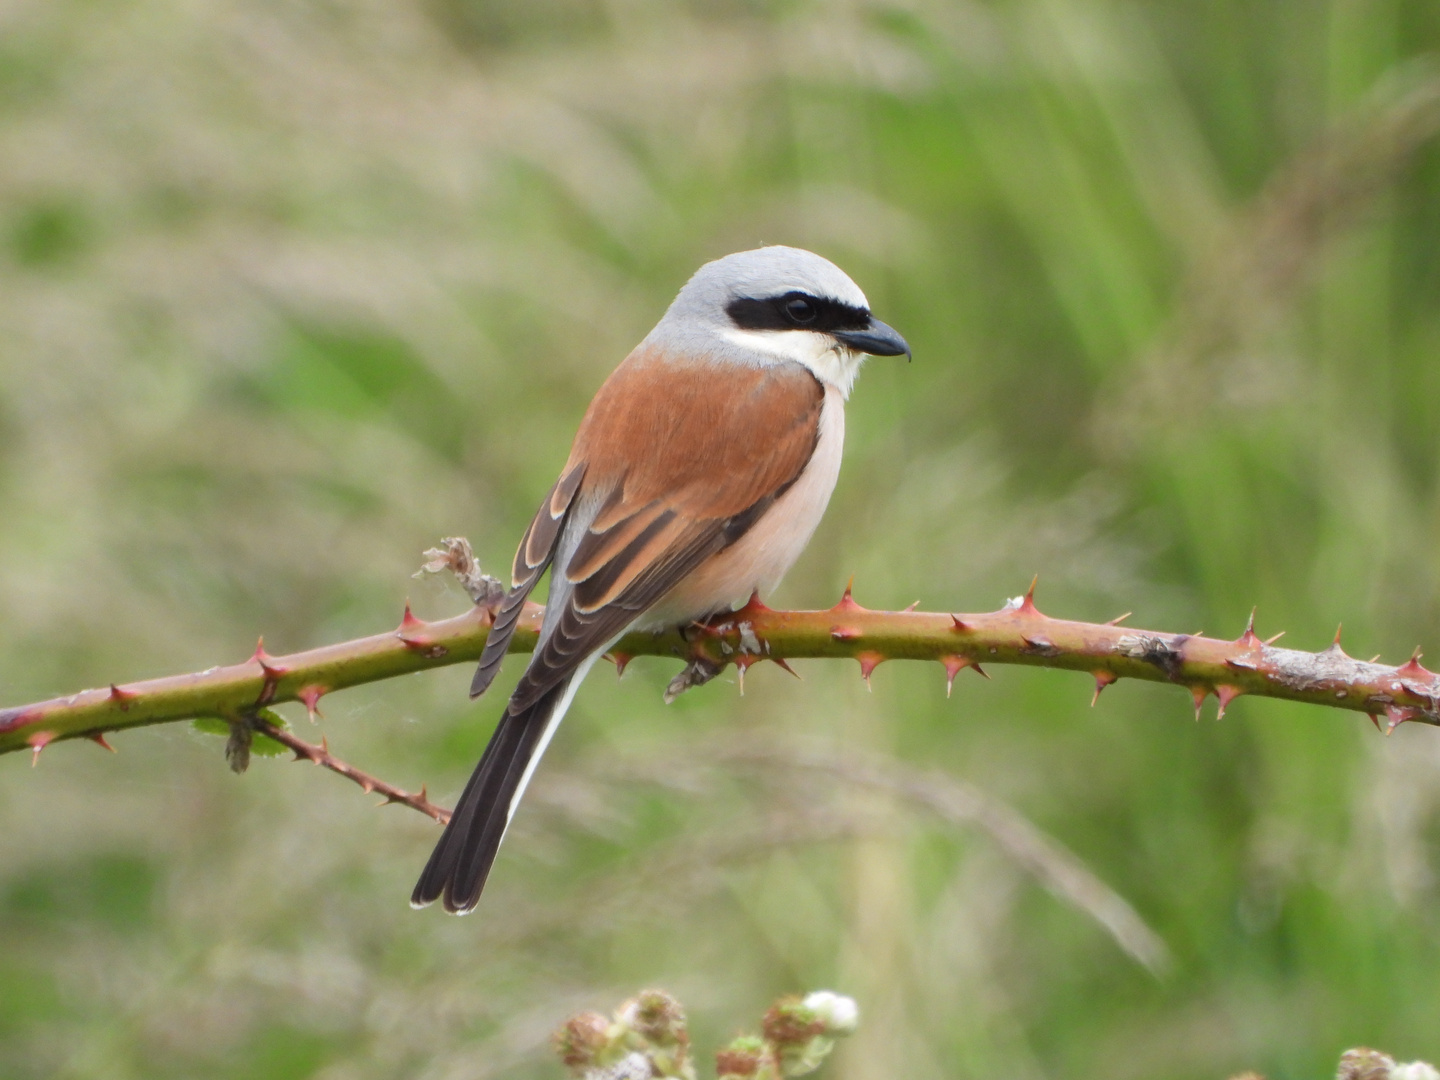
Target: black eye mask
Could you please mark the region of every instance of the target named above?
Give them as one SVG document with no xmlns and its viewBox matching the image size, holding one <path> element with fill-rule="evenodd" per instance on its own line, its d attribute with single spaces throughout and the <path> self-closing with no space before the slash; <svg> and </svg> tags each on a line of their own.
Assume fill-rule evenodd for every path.
<svg viewBox="0 0 1440 1080">
<path fill-rule="evenodd" d="M 797 329 L 831 333 L 838 331 L 861 331 L 870 326 L 871 316 L 866 309 L 848 305 L 833 299 L 816 297 L 799 291 L 792 291 L 779 296 L 762 298 L 741 297 L 731 301 L 725 310 L 737 327 L 749 330 L 790 330 Z"/>
</svg>

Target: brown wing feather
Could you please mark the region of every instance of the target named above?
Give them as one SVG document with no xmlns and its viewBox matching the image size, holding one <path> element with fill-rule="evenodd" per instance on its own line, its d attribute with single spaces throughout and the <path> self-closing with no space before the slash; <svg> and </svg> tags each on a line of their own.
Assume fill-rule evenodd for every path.
<svg viewBox="0 0 1440 1080">
<path fill-rule="evenodd" d="M 706 560 L 736 541 L 800 475 L 815 450 L 825 393 L 815 377 L 797 363 L 752 369 L 683 362 L 652 353 L 636 352 L 621 365 L 597 394 L 578 432 L 567 469 L 584 468 L 583 490 L 605 501 L 563 569 L 566 581 L 574 586 L 553 632 L 534 656 L 509 705 L 511 713 L 525 709 Z"/>
<path fill-rule="evenodd" d="M 590 578 L 612 559 L 615 551 L 625 546 L 640 535 L 663 515 L 671 513 L 662 503 L 656 502 L 636 510 L 627 517 L 617 520 L 610 517 L 611 524 L 602 529 L 593 523 L 580 540 L 566 567 L 566 578 L 572 582 L 583 582 Z M 617 488 L 615 502 L 623 492 Z M 602 507 L 601 516 L 606 513 Z"/>
</svg>

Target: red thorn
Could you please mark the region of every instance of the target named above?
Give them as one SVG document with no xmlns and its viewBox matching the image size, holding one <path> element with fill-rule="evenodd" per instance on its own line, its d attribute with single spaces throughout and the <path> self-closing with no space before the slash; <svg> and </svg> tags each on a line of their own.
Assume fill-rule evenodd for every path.
<svg viewBox="0 0 1440 1080">
<path fill-rule="evenodd" d="M 739 653 L 733 658 L 737 671 L 737 678 L 740 695 L 744 696 L 745 688 L 744 683 L 746 670 L 753 664 L 759 661 L 762 657 L 747 653 Z"/>
<path fill-rule="evenodd" d="M 1267 647 L 1285 635 L 1286 631 L 1282 631 L 1265 640 L 1264 643 Z"/>
<path fill-rule="evenodd" d="M 802 678 L 788 663 L 783 657 L 771 656 L 767 658 L 793 676 L 798 679 Z"/>
<path fill-rule="evenodd" d="M 830 611 L 868 611 L 853 600 L 853 596 L 853 575 L 848 583 L 840 600 Z"/>
<path fill-rule="evenodd" d="M 1202 684 L 1197 684 L 1190 687 L 1191 692 L 1195 703 L 1195 717 L 1198 722 L 1201 717 L 1201 712 L 1205 699 L 1211 691 L 1210 688 Z"/>
<path fill-rule="evenodd" d="M 410 604 L 407 600 L 405 605 L 399 630 L 403 632 L 423 628 L 426 624 L 414 616 Z"/>
<path fill-rule="evenodd" d="M 289 667 L 275 663 L 275 659 L 264 650 L 263 636 L 258 639 L 256 649 L 251 659 L 258 663 L 268 681 L 273 681 L 288 673 Z"/>
<path fill-rule="evenodd" d="M 1092 698 L 1091 707 L 1095 706 L 1103 689 L 1117 681 L 1120 677 L 1113 672 L 1105 669 L 1098 669 L 1093 672 L 1095 683 L 1095 690 Z"/>
<path fill-rule="evenodd" d="M 329 689 L 318 684 L 310 684 L 297 691 L 297 697 L 306 707 L 308 716 L 311 722 L 315 722 L 317 717 L 324 718 L 317 706 L 319 700 Z"/>
<path fill-rule="evenodd" d="M 128 711 L 131 701 L 140 696 L 137 692 L 123 689 L 112 682 L 110 686 L 109 698 L 118 705 L 122 711 Z"/>
<path fill-rule="evenodd" d="M 867 686 L 867 690 L 871 690 L 870 677 L 877 666 L 886 659 L 881 653 L 871 651 L 867 651 L 856 654 L 856 658 L 860 665 L 861 674 Z"/>
<path fill-rule="evenodd" d="M 616 652 L 612 652 L 606 656 L 611 659 L 616 668 L 617 679 L 622 676 L 629 663 L 633 658 L 633 654 L 627 654 Z"/>
<path fill-rule="evenodd" d="M 1218 684 L 1215 691 L 1220 704 L 1217 715 L 1217 719 L 1223 718 L 1230 703 L 1244 692 L 1241 688 L 1228 684 Z"/>
<path fill-rule="evenodd" d="M 1020 615 L 1035 615 L 1044 617 L 1037 609 L 1034 602 L 1034 594 L 1038 580 L 1038 573 L 1032 579 L 1031 583 L 1018 608 L 1013 610 Z"/>
<path fill-rule="evenodd" d="M 1414 678 L 1428 681 L 1435 677 L 1433 673 L 1423 667 L 1419 662 L 1423 653 L 1418 646 L 1409 661 L 1396 669 L 1396 675 L 1405 678 Z"/>
<path fill-rule="evenodd" d="M 86 736 L 86 738 L 112 753 L 117 752 L 113 746 L 105 739 L 104 734 L 100 732 L 96 732 Z"/>
<path fill-rule="evenodd" d="M 862 636 L 862 632 L 858 627 L 844 626 L 833 626 L 830 631 L 831 636 L 834 640 L 841 641 L 847 641 L 856 639 Z"/>
<path fill-rule="evenodd" d="M 1122 622 L 1133 614 L 1133 612 L 1127 612 L 1106 622 L 1104 625 L 1111 626 L 1117 626 Z"/>
<path fill-rule="evenodd" d="M 961 620 L 959 616 L 951 614 L 952 624 L 952 631 L 957 632 L 964 632 L 969 630 L 970 626 Z"/>
<path fill-rule="evenodd" d="M 443 648 L 434 645 L 433 639 L 420 633 L 428 625 L 423 621 L 415 617 L 407 600 L 400 625 L 395 632 L 400 641 L 409 649 L 430 653 L 436 648 Z"/>
<path fill-rule="evenodd" d="M 951 696 L 954 681 L 959 672 L 969 666 L 975 666 L 970 657 L 954 654 L 942 656 L 940 660 L 946 672 L 946 689 L 947 699 Z"/>
<path fill-rule="evenodd" d="M 273 662 L 274 658 L 265 650 L 263 642 L 263 635 L 257 639 L 257 645 L 252 655 L 251 659 L 257 662 L 263 667 L 269 665 Z"/>
<path fill-rule="evenodd" d="M 1254 625 L 1256 610 L 1253 607 L 1245 630 L 1241 637 L 1236 639 L 1236 644 L 1246 649 L 1253 649 L 1262 644 L 1254 632 Z"/>
<path fill-rule="evenodd" d="M 1401 724 L 1413 720 L 1421 714 L 1421 710 L 1415 708 L 1392 705 L 1386 705 L 1385 711 L 1388 722 L 1384 733 L 1389 736 Z"/>
<path fill-rule="evenodd" d="M 26 742 L 32 749 L 32 768 L 38 763 L 40 754 L 43 750 L 55 737 L 55 733 L 47 731 L 40 731 L 34 733 L 27 738 Z"/>
<path fill-rule="evenodd" d="M 1339 623 L 1332 644 L 1325 651 L 1325 653 L 1342 657 L 1349 658 L 1347 654 L 1341 645 L 1341 631 L 1344 625 Z"/>
<path fill-rule="evenodd" d="M 771 612 L 773 610 L 761 601 L 759 591 L 754 590 L 744 606 L 732 613 L 729 618 L 735 618 L 745 615 L 753 615 Z"/>
<path fill-rule="evenodd" d="M 972 662 L 971 667 L 977 674 L 989 680 L 991 679 L 987 672 L 983 669 L 979 663 Z"/>
<path fill-rule="evenodd" d="M 1371 712 L 1367 713 L 1367 714 L 1377 731 L 1382 731 L 1378 714 Z"/>
</svg>

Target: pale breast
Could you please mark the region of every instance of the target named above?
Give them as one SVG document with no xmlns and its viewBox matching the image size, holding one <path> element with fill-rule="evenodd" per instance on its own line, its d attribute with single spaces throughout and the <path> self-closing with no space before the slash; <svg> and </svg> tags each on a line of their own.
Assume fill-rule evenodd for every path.
<svg viewBox="0 0 1440 1080">
<path fill-rule="evenodd" d="M 805 548 L 824 514 L 838 477 L 844 441 L 844 410 L 842 393 L 833 385 L 826 387 L 815 451 L 800 476 L 739 541 L 702 564 L 636 623 L 637 628 L 656 629 L 677 625 L 743 604 L 755 591 L 768 597 Z"/>
</svg>

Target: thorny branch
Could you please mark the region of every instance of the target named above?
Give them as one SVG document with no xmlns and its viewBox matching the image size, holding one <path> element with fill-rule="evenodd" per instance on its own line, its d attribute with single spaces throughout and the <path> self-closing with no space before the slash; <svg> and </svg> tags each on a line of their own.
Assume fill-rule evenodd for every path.
<svg viewBox="0 0 1440 1080">
<path fill-rule="evenodd" d="M 987 614 L 873 611 L 856 603 L 848 587 L 835 607 L 816 611 L 775 611 L 753 598 L 745 607 L 707 625 L 662 633 L 631 633 L 612 652 L 619 668 L 638 655 L 673 657 L 708 670 L 734 664 L 741 675 L 755 662 L 807 658 L 854 658 L 865 680 L 883 660 L 914 659 L 941 663 L 949 686 L 965 667 L 984 674 L 980 664 L 1016 664 L 1086 671 L 1094 677 L 1096 694 L 1121 677 L 1173 683 L 1191 691 L 1197 715 L 1210 694 L 1219 700 L 1219 715 L 1241 693 L 1318 704 L 1366 713 L 1388 732 L 1408 720 L 1440 725 L 1440 677 L 1421 666 L 1419 651 L 1399 667 L 1356 660 L 1344 653 L 1338 635 L 1331 647 L 1317 653 L 1277 647 L 1257 637 L 1252 622 L 1237 640 L 1124 628 L 1121 617 L 1104 624 L 1055 619 L 1037 610 L 1031 590 Z M 477 659 L 486 640 L 499 587 L 477 571 L 467 543 L 452 539 L 445 550 L 430 551 L 429 571 L 457 570 L 477 603 L 472 610 L 453 618 L 428 622 L 416 618 L 407 606 L 398 628 L 386 633 L 283 656 L 269 655 L 261 642 L 246 661 L 194 673 L 82 691 L 65 697 L 0 710 L 0 753 L 29 748 L 36 757 L 50 742 L 85 737 L 106 746 L 105 733 L 139 726 L 200 718 L 219 718 L 235 728 L 275 703 L 300 701 L 314 717 L 320 698 L 339 689 Z M 519 653 L 534 648 L 543 615 L 540 605 L 527 604 L 510 648 Z M 300 753 L 364 784 L 376 782 L 345 765 L 327 764 L 328 750 Z"/>
<path fill-rule="evenodd" d="M 367 793 L 375 793 L 384 797 L 380 805 L 395 804 L 406 805 L 432 818 L 441 824 L 449 823 L 451 811 L 431 803 L 423 785 L 418 793 L 406 792 L 337 758 L 329 752 L 328 741 L 322 736 L 321 743 L 317 745 L 301 739 L 288 730 L 262 718 L 254 718 L 249 721 L 257 731 L 280 743 L 293 752 L 296 760 L 308 760 L 355 782 Z"/>
<path fill-rule="evenodd" d="M 1399 667 L 1353 660 L 1336 643 L 1318 653 L 1278 648 L 1254 634 L 1253 621 L 1235 641 L 1125 629 L 1118 618 L 1105 625 L 1054 619 L 1035 608 L 1033 584 L 995 612 L 975 615 L 871 611 L 858 605 L 848 588 L 838 604 L 824 611 L 773 611 L 754 598 L 742 609 L 712 623 L 663 634 L 633 634 L 622 640 L 611 655 L 621 669 L 637 654 L 682 659 L 697 685 L 732 663 L 740 674 L 761 659 L 783 664 L 787 657 L 850 657 L 867 681 L 878 664 L 889 659 L 928 659 L 941 663 L 949 687 L 966 666 L 984 675 L 978 660 L 1089 671 L 1095 679 L 1095 696 L 1122 676 L 1175 683 L 1191 690 L 1197 718 L 1207 695 L 1219 698 L 1219 715 L 1241 693 L 1323 704 L 1385 716 L 1387 732 L 1409 719 L 1440 725 L 1440 678 L 1421 667 L 1418 654 Z M 450 811 L 431 803 L 425 790 L 409 793 L 333 756 L 324 737 L 318 745 L 297 737 L 268 706 L 285 701 L 302 702 L 314 719 L 322 696 L 341 688 L 474 659 L 482 650 L 502 588 L 480 572 L 465 540 L 451 539 L 428 553 L 423 572 L 453 572 L 477 605 L 463 616 L 426 623 L 406 609 L 399 626 L 389 633 L 277 658 L 260 646 L 243 664 L 98 690 L 0 711 L 0 753 L 29 746 L 36 761 L 46 745 L 59 739 L 85 737 L 106 746 L 104 732 L 185 719 L 221 719 L 230 729 L 226 752 L 233 768 L 243 772 L 254 737 L 262 736 L 382 797 L 445 823 Z M 1007 805 L 964 782 L 859 758 L 778 746 L 717 750 L 715 757 L 734 764 L 825 772 L 842 783 L 887 791 L 952 823 L 982 828 L 1012 858 L 1056 894 L 1095 918 L 1127 952 L 1152 971 L 1163 971 L 1170 959 L 1163 943 L 1127 903 L 1060 845 Z M 528 604 L 511 651 L 529 651 L 537 636 L 544 609 Z"/>
</svg>

